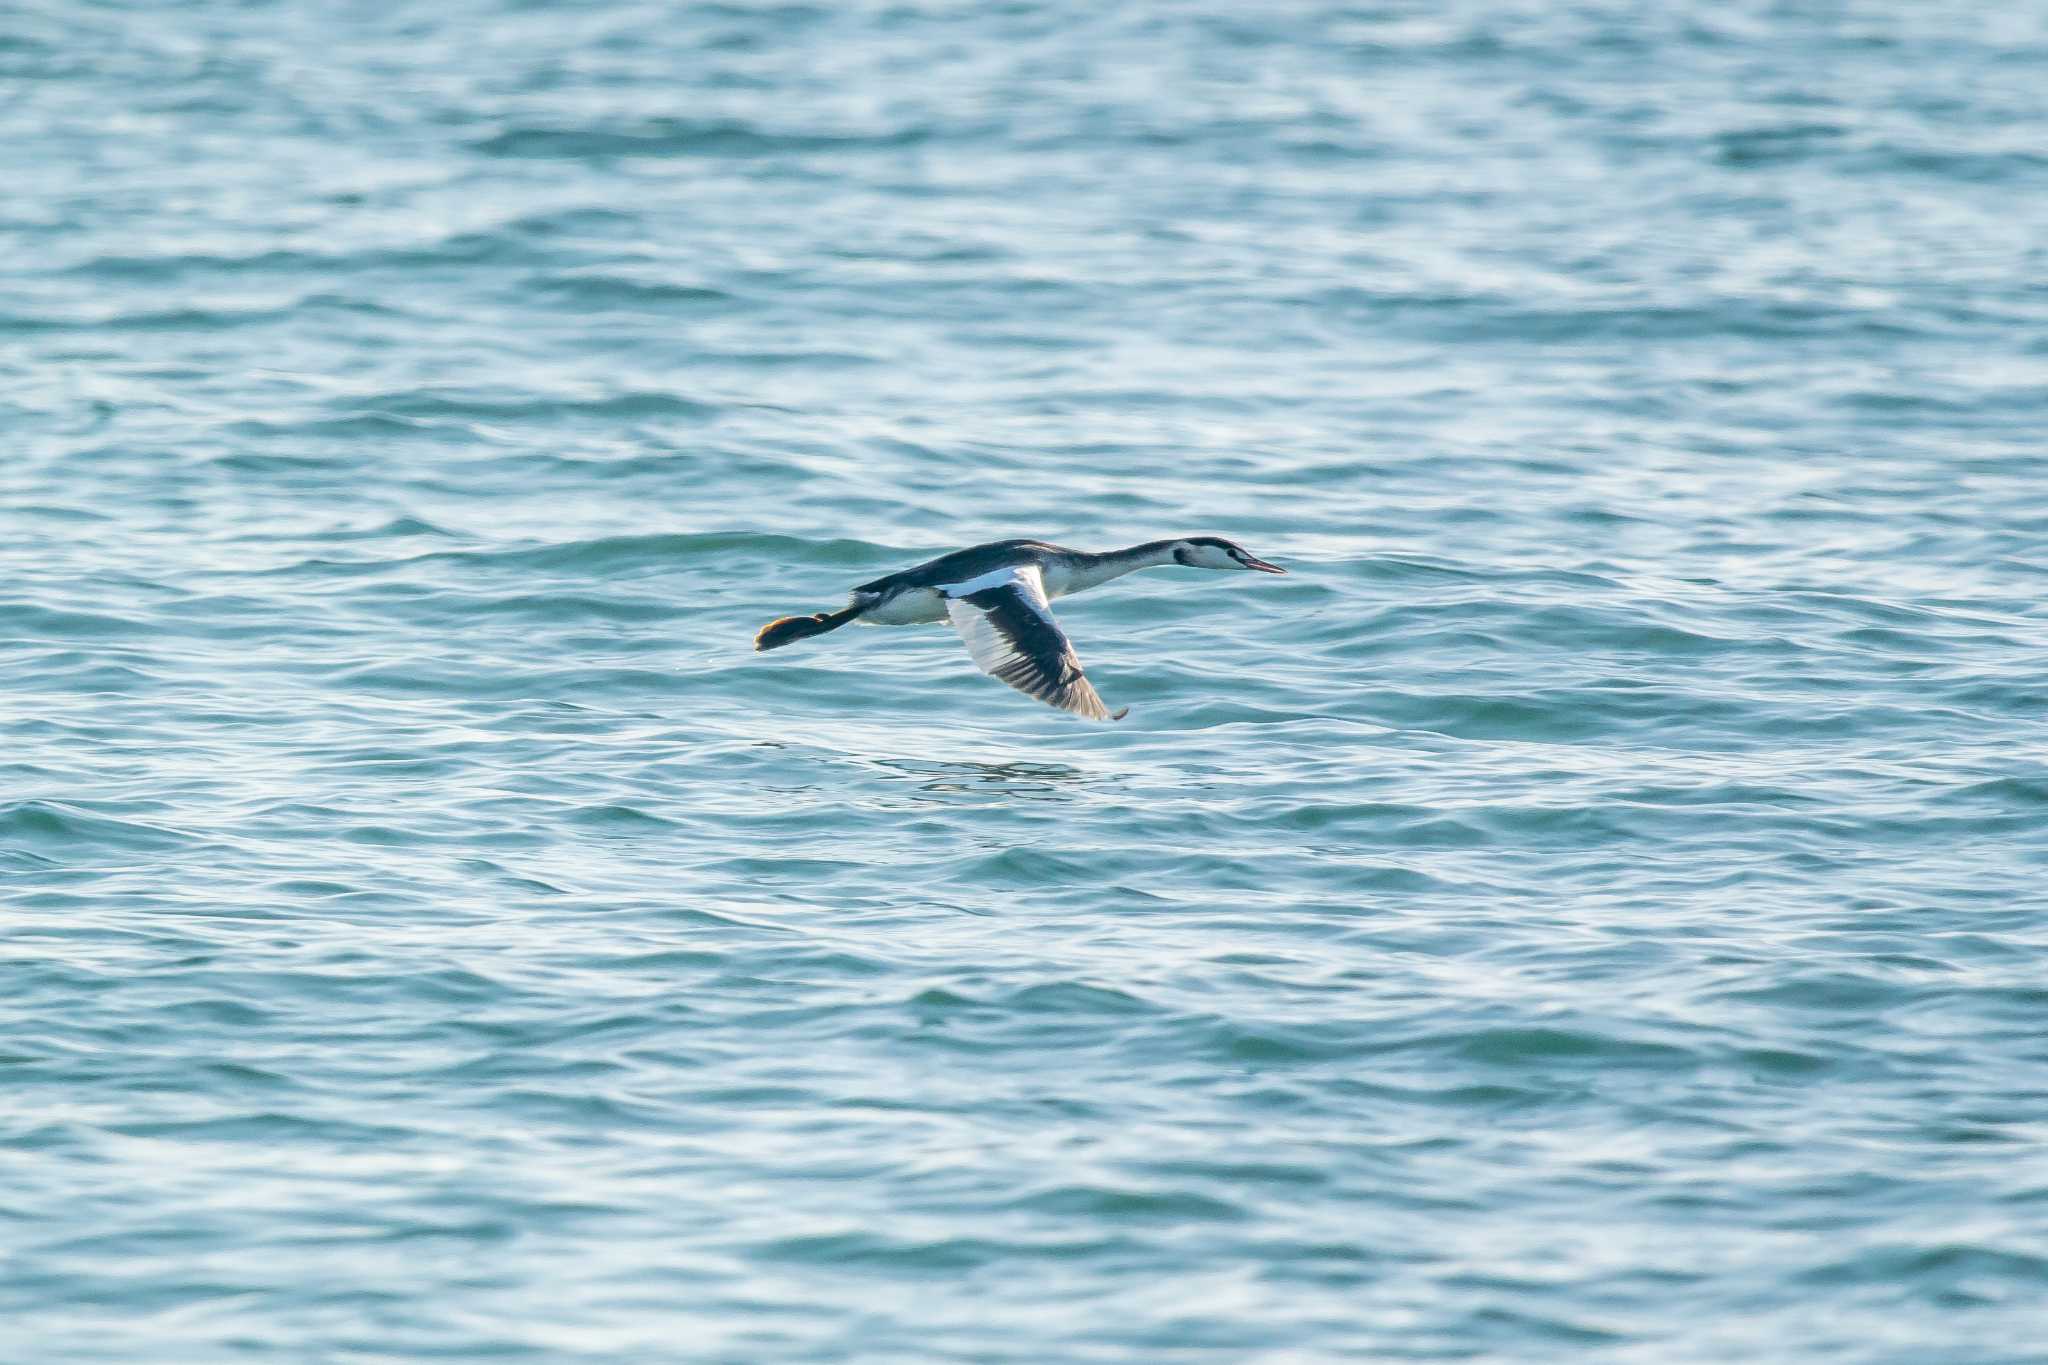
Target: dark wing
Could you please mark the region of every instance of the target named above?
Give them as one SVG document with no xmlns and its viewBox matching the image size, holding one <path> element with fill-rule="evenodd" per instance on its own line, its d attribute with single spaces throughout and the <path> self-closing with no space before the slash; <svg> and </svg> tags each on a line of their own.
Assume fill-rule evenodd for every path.
<svg viewBox="0 0 2048 1365">
<path fill-rule="evenodd" d="M 984 543 L 957 550 L 855 587 L 855 593 L 883 593 L 895 588 L 944 588 L 990 573 L 991 565 L 1012 562 L 1020 557 L 1019 552 L 1063 553 L 1063 548 L 1032 539 L 1011 539 Z"/>
<path fill-rule="evenodd" d="M 981 671 L 1012 687 L 1073 714 L 1100 721 L 1120 719 L 1128 710 L 1111 713 L 1088 681 L 1069 640 L 1053 618 L 1036 565 L 995 572 L 967 582 L 942 587 L 949 616 Z"/>
</svg>

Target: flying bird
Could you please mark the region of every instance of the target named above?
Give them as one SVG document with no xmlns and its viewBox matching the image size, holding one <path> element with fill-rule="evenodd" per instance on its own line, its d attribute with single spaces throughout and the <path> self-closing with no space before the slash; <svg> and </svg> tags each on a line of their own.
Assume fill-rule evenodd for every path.
<svg viewBox="0 0 2048 1365">
<path fill-rule="evenodd" d="M 1059 709 L 1097 721 L 1121 720 L 1129 708 L 1111 713 L 1088 680 L 1069 639 L 1052 615 L 1049 600 L 1092 588 L 1140 569 L 1165 565 L 1284 574 L 1286 570 L 1258 558 L 1233 541 L 1210 535 L 1148 542 L 1105 554 L 1079 551 L 1031 539 L 1002 540 L 964 548 L 853 588 L 847 606 L 837 611 L 780 618 L 761 628 L 754 638 L 755 651 L 767 651 L 850 624 L 907 625 L 951 621 L 978 667 L 993 678 Z"/>
</svg>

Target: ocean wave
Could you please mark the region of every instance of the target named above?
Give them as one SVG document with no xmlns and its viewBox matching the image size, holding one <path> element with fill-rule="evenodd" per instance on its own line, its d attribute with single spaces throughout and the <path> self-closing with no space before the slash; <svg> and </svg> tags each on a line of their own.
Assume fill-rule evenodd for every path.
<svg viewBox="0 0 2048 1365">
<path fill-rule="evenodd" d="M 202 842 L 197 836 L 156 823 L 108 815 L 58 801 L 31 799 L 0 803 L 0 838 L 67 863 L 82 855 L 172 852 L 196 848 Z"/>
<path fill-rule="evenodd" d="M 470 143 L 472 149 L 487 156 L 562 159 L 626 157 L 759 156 L 839 152 L 864 149 L 888 149 L 914 146 L 931 136 L 928 130 L 912 127 L 883 133 L 775 132 L 746 122 L 653 118 L 628 126 L 590 127 L 512 126 Z"/>
</svg>

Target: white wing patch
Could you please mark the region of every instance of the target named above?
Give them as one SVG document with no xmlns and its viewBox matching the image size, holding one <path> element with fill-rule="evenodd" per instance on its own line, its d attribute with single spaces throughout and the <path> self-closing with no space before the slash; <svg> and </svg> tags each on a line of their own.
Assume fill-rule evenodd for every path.
<svg viewBox="0 0 2048 1365">
<path fill-rule="evenodd" d="M 1119 720 L 1128 710 L 1111 713 L 1087 679 L 1071 643 L 1052 616 L 1039 569 L 1034 565 L 995 571 L 964 582 L 940 587 L 948 615 L 980 669 L 994 678 L 1062 710 L 1094 720 Z"/>
</svg>

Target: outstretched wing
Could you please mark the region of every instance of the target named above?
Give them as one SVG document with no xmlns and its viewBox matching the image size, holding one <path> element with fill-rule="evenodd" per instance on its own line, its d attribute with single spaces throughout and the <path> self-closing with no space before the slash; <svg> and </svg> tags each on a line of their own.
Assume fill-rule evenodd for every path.
<svg viewBox="0 0 2048 1365">
<path fill-rule="evenodd" d="M 941 587 L 949 617 L 961 635 L 978 667 L 995 679 L 1058 708 L 1093 720 L 1120 720 L 1129 708 L 1112 714 L 1087 679 L 1071 643 L 1052 616 L 1037 566 L 1024 566 Z"/>
</svg>

